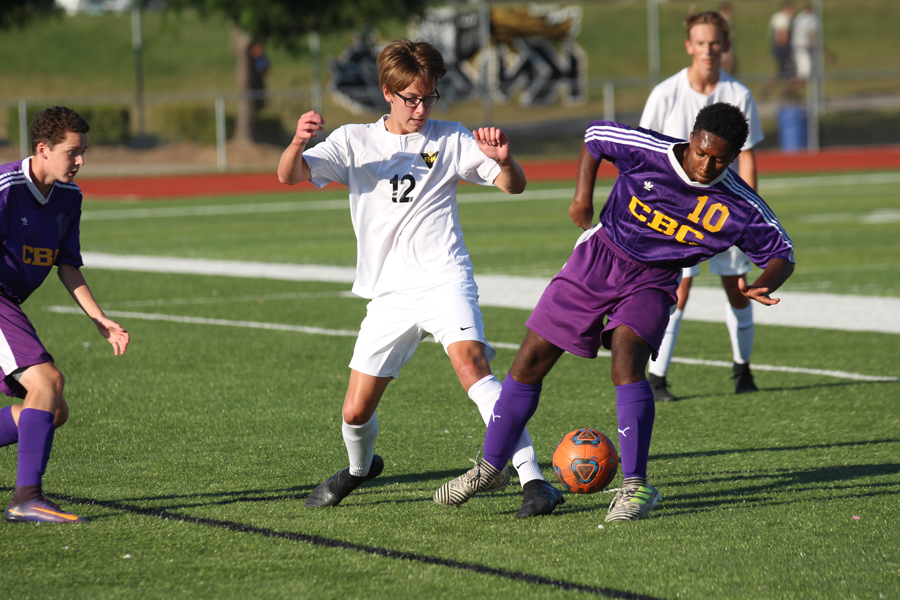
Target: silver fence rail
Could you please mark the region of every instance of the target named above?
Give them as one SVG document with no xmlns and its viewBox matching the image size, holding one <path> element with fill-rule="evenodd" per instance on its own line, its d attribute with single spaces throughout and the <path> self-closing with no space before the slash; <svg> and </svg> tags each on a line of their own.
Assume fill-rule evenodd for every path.
<svg viewBox="0 0 900 600">
<path fill-rule="evenodd" d="M 0 162 L 14 160 L 29 155 L 28 128 L 32 114 L 50 105 L 66 105 L 89 113 L 91 126 L 90 172 L 94 175 L 273 169 L 283 148 L 289 143 L 298 116 L 313 108 L 324 112 L 330 130 L 344 123 L 372 120 L 374 115 L 353 115 L 316 89 L 285 89 L 242 93 L 235 91 L 175 93 L 147 93 L 138 98 L 133 94 L 0 99 Z M 581 107 L 485 107 L 476 102 L 463 106 L 442 107 L 434 117 L 461 121 L 471 128 L 488 122 L 518 131 L 518 139 L 534 137 L 527 154 L 576 152 L 578 135 L 583 132 L 584 124 L 594 119 L 619 120 L 636 126 L 643 103 L 655 81 L 649 77 L 589 80 L 589 100 Z M 896 138 L 887 137 L 875 143 L 900 143 L 900 69 L 856 71 L 829 71 L 820 84 L 810 83 L 801 101 L 761 99 L 759 91 L 772 76 L 768 74 L 741 74 L 741 79 L 755 91 L 764 123 L 777 121 L 786 105 L 804 110 L 806 140 L 802 150 L 815 153 L 821 146 L 819 134 L 824 115 L 846 112 L 896 113 Z M 262 105 L 254 121 L 252 144 L 234 140 L 234 116 L 241 99 L 255 101 Z M 841 142 L 857 145 L 872 143 L 863 136 Z M 551 144 L 553 136 L 575 141 L 568 146 Z"/>
</svg>

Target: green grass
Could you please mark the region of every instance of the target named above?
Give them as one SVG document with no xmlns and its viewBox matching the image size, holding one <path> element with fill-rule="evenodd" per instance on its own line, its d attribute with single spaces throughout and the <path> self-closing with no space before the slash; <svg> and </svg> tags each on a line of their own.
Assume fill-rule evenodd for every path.
<svg viewBox="0 0 900 600">
<path fill-rule="evenodd" d="M 49 280 L 24 306 L 66 377 L 72 418 L 58 433 L 44 489 L 91 522 L 77 526 L 0 525 L 0 588 L 16 598 L 498 598 L 579 598 L 624 593 L 656 598 L 893 598 L 900 594 L 897 495 L 900 491 L 900 419 L 895 408 L 900 382 L 860 382 L 819 375 L 758 371 L 759 394 L 734 396 L 727 369 L 674 363 L 669 376 L 684 401 L 658 406 L 649 473 L 665 499 L 646 521 L 600 526 L 611 495 L 573 496 L 549 518 L 515 520 L 521 492 L 514 486 L 499 495 L 475 498 L 459 510 L 445 510 L 430 500 L 435 488 L 464 469 L 481 444 L 484 428 L 438 344 L 424 342 L 380 405 L 377 452 L 386 458 L 385 473 L 331 510 L 306 510 L 302 500 L 317 484 L 347 462 L 338 427 L 353 338 L 121 318 L 134 338 L 126 356 L 116 358 L 85 317 L 48 312 L 45 307 L 73 304 L 61 285 Z M 893 208 L 893 184 L 842 186 L 824 176 L 817 186 L 786 188 L 764 178 L 761 188 L 797 244 L 798 270 L 785 289 L 897 296 L 897 222 L 865 225 L 852 215 Z M 346 210 L 83 221 L 84 251 L 343 265 L 352 264 L 355 250 Z M 84 269 L 105 309 L 355 330 L 365 313 L 365 301 L 346 296 L 349 285 L 108 271 Z M 565 199 L 461 204 L 460 212 L 477 273 L 551 274 L 565 260 L 577 233 L 567 219 Z M 550 455 L 561 434 L 584 425 L 615 433 L 615 403 L 607 358 L 590 361 L 565 355 L 546 381 L 541 406 L 528 425 L 546 476 L 551 480 Z M 757 326 L 755 362 L 896 377 L 897 335 Z M 721 361 L 731 355 L 723 325 L 685 322 L 676 355 Z M 297 201 L 297 194 L 136 204 L 87 203 L 85 211 Z M 488 340 L 519 343 L 527 311 L 485 307 Z M 0 485 L 14 484 L 15 447 L 0 450 Z M 501 348 L 492 366 L 502 379 L 515 353 Z M 341 197 L 338 190 L 300 195 L 300 201 Z"/>
</svg>

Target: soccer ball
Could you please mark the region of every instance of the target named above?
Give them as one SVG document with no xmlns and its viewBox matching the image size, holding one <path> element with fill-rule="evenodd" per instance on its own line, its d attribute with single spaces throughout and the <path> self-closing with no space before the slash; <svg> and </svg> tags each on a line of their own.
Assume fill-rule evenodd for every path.
<svg viewBox="0 0 900 600">
<path fill-rule="evenodd" d="M 560 482 L 571 492 L 589 494 L 599 491 L 608 486 L 616 474 L 619 461 L 619 457 L 615 447 L 607 436 L 596 430 L 585 428 L 572 431 L 564 436 L 556 448 L 553 457 L 553 468 Z"/>
</svg>

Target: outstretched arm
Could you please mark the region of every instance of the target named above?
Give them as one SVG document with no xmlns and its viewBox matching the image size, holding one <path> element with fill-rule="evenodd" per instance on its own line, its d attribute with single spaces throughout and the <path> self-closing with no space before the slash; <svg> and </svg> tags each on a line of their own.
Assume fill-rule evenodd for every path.
<svg viewBox="0 0 900 600">
<path fill-rule="evenodd" d="M 593 202 L 593 196 L 596 177 L 600 162 L 592 156 L 584 143 L 581 152 L 577 168 L 576 181 L 576 189 L 574 199 L 568 211 L 573 223 L 586 230 L 591 227 L 594 213 Z"/>
<path fill-rule="evenodd" d="M 751 149 L 742 151 L 738 157 L 738 168 L 739 174 L 743 180 L 755 190 L 758 190 L 757 171 L 757 166 L 755 152 L 751 147 Z"/>
<path fill-rule="evenodd" d="M 770 294 L 777 290 L 793 273 L 795 264 L 787 260 L 777 258 L 770 261 L 761 275 L 752 285 L 747 286 L 742 277 L 738 281 L 739 289 L 744 296 L 765 305 L 775 305 L 781 301 L 777 298 L 771 298 Z"/>
<path fill-rule="evenodd" d="M 523 169 L 513 158 L 508 137 L 502 130 L 492 127 L 486 127 L 474 130 L 473 135 L 481 151 L 489 158 L 498 163 L 501 168 L 501 172 L 495 179 L 493 183 L 496 187 L 509 194 L 518 194 L 524 191 L 527 181 Z"/>
<path fill-rule="evenodd" d="M 58 274 L 59 278 L 70 294 L 82 310 L 93 320 L 99 331 L 112 345 L 116 356 L 124 355 L 130 340 L 130 334 L 117 323 L 106 317 L 94 298 L 80 270 L 72 265 L 63 264 L 58 266 Z"/>
<path fill-rule="evenodd" d="M 314 111 L 309 111 L 300 117 L 294 137 L 283 153 L 278 166 L 277 172 L 280 183 L 291 185 L 310 179 L 311 173 L 307 164 L 302 155 L 309 140 L 318 136 L 318 131 L 322 131 L 325 122 L 320 114 Z"/>
</svg>

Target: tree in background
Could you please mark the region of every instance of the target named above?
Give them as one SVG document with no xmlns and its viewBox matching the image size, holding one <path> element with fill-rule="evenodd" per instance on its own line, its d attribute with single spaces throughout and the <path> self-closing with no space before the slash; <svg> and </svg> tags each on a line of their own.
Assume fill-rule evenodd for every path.
<svg viewBox="0 0 900 600">
<path fill-rule="evenodd" d="M 0 30 L 21 26 L 35 18 L 59 14 L 60 12 L 54 0 L 2 0 L 0 11 Z"/>
<path fill-rule="evenodd" d="M 405 20 L 424 11 L 425 3 L 420 0 L 313 0 L 301 2 L 294 0 L 269 0 L 262 2 L 255 0 L 168 0 L 167 5 L 173 9 L 195 8 L 202 14 L 216 13 L 225 16 L 231 24 L 232 49 L 236 59 L 237 89 L 243 93 L 239 105 L 234 136 L 237 141 L 248 142 L 253 140 L 253 126 L 256 109 L 252 91 L 254 75 L 254 60 L 250 52 L 254 44 L 274 43 L 282 45 L 290 50 L 299 51 L 305 35 L 311 32 L 324 34 L 351 29 L 384 20 Z"/>
</svg>

